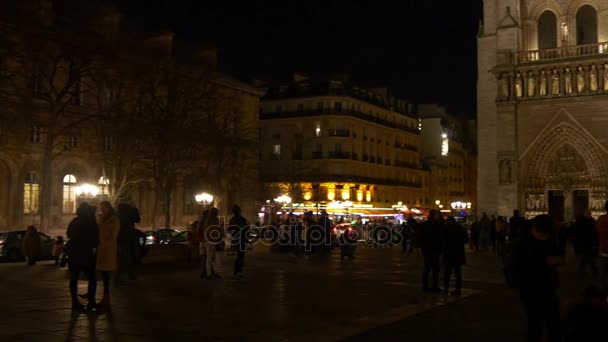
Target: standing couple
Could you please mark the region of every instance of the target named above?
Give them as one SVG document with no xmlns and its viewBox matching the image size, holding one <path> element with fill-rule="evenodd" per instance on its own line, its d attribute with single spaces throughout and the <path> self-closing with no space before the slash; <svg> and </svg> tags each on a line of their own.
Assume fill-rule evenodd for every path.
<svg viewBox="0 0 608 342">
<path fill-rule="evenodd" d="M 86 308 L 79 302 L 77 291 L 77 284 L 81 271 L 85 274 L 88 280 L 88 292 L 85 296 L 88 300 L 87 309 L 92 310 L 109 307 L 110 301 L 110 272 L 116 271 L 118 254 L 117 241 L 120 230 L 120 220 L 110 202 L 104 201 L 99 204 L 100 213 L 97 219 L 95 215 L 96 208 L 86 203 L 82 203 L 77 210 L 77 215 L 68 226 L 67 235 L 69 240 L 65 247 L 68 258 L 70 277 L 69 287 L 72 300 L 72 310 L 82 310 Z M 97 284 L 96 271 L 101 273 L 103 284 L 103 296 L 100 303 L 95 303 L 95 297 Z"/>
</svg>

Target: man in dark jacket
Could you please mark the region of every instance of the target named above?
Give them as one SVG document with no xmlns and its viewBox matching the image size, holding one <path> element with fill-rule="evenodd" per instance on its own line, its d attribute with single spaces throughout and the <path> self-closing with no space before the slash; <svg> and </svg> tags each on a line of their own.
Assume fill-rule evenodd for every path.
<svg viewBox="0 0 608 342">
<path fill-rule="evenodd" d="M 233 215 L 229 222 L 229 229 L 233 234 L 236 239 L 237 256 L 234 267 L 234 276 L 236 280 L 242 278 L 243 269 L 244 265 L 245 252 L 247 248 L 248 238 L 248 223 L 246 219 L 241 215 L 241 208 L 235 204 L 232 209 Z"/>
<path fill-rule="evenodd" d="M 429 220 L 422 225 L 420 233 L 420 239 L 424 260 L 424 266 L 422 284 L 423 282 L 423 291 L 438 292 L 443 291 L 438 287 L 440 267 L 440 257 L 443 246 L 443 220 L 440 215 L 439 211 L 432 209 L 429 214 Z M 429 287 L 428 277 L 431 272 L 432 274 L 432 287 Z"/>
<path fill-rule="evenodd" d="M 82 203 L 77 210 L 75 218 L 69 224 L 66 235 L 69 240 L 65 248 L 68 258 L 70 277 L 69 289 L 72 300 L 72 310 L 80 310 L 84 308 L 79 302 L 77 292 L 77 283 L 82 270 L 88 279 L 88 294 L 87 292 L 88 303 L 87 308 L 92 309 L 96 308 L 95 300 L 96 286 L 96 274 L 95 270 L 96 258 L 95 251 L 99 242 L 99 234 L 95 216 L 95 209 L 86 203 Z"/>
<path fill-rule="evenodd" d="M 591 271 L 594 284 L 597 280 L 598 272 L 598 267 L 596 263 L 596 258 L 598 254 L 598 248 L 599 244 L 597 234 L 595 227 L 595 221 L 588 209 L 584 215 L 578 216 L 574 224 L 570 228 L 570 238 L 573 244 L 574 250 L 578 260 L 578 266 L 579 276 L 584 277 L 586 272 L 587 267 L 589 267 Z"/>
<path fill-rule="evenodd" d="M 514 210 L 513 215 L 509 220 L 508 237 L 509 241 L 515 241 L 520 237 L 524 235 L 524 218 L 520 216 L 519 210 Z"/>
<path fill-rule="evenodd" d="M 141 250 L 142 248 L 139 241 L 140 236 L 135 228 L 135 223 L 140 223 L 140 216 L 138 210 L 125 203 L 120 203 L 117 208 L 117 213 L 120 219 L 120 230 L 118 238 L 118 250 L 120 265 L 119 269 L 120 271 L 117 277 L 117 281 L 123 273 L 127 272 L 129 280 L 135 280 L 136 278 L 135 269 L 141 258 Z"/>
<path fill-rule="evenodd" d="M 527 316 L 528 328 L 528 342 L 541 341 L 543 326 L 548 330 L 548 342 L 560 341 L 560 316 L 559 299 L 557 293 L 559 284 L 558 279 L 558 266 L 563 263 L 563 255 L 561 251 L 552 219 L 547 215 L 540 215 L 533 219 L 530 237 L 520 239 L 513 247 L 513 264 L 518 273 L 518 286 L 522 303 Z"/>
<path fill-rule="evenodd" d="M 461 296 L 462 280 L 462 267 L 466 262 L 465 247 L 469 240 L 466 230 L 455 221 L 454 217 L 449 217 L 445 230 L 444 259 L 444 290 L 447 294 L 449 287 L 452 271 L 454 271 L 456 279 L 455 289 L 452 293 L 453 296 Z"/>
</svg>

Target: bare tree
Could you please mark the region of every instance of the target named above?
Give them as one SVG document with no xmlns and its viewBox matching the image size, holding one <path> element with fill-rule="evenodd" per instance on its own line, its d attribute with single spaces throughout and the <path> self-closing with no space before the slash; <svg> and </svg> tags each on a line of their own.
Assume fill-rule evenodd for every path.
<svg viewBox="0 0 608 342">
<path fill-rule="evenodd" d="M 85 84 L 103 63 L 101 50 L 105 40 L 96 35 L 80 22 L 75 28 L 68 18 L 62 18 L 64 24 L 50 28 L 42 23 L 38 26 L 30 25 L 8 24 L 13 45 L 9 54 L 6 56 L 1 97 L 13 107 L 26 114 L 23 118 L 31 128 L 30 143 L 40 144 L 40 195 L 39 212 L 41 229 L 49 229 L 52 189 L 54 185 L 53 172 L 54 161 L 67 150 L 69 137 L 99 115 L 82 104 L 87 95 L 87 90 L 93 87 Z"/>
</svg>

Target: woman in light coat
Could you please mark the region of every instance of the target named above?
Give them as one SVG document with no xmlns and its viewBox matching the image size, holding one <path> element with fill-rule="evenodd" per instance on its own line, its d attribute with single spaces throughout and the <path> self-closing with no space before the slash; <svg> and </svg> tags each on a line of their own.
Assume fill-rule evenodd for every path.
<svg viewBox="0 0 608 342">
<path fill-rule="evenodd" d="M 99 205 L 101 213 L 98 219 L 99 235 L 99 243 L 97 251 L 97 257 L 96 268 L 101 274 L 103 281 L 103 286 L 104 292 L 100 306 L 109 306 L 110 302 L 110 272 L 117 271 L 118 257 L 117 239 L 120 231 L 120 220 L 111 204 L 107 201 L 103 201 Z"/>
</svg>

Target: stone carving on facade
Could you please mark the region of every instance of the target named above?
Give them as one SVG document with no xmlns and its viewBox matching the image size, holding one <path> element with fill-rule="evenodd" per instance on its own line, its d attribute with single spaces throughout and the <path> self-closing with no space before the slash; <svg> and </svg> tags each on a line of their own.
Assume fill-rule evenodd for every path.
<svg viewBox="0 0 608 342">
<path fill-rule="evenodd" d="M 512 175 L 511 161 L 507 159 L 504 159 L 500 161 L 499 165 L 499 169 L 500 173 L 499 176 L 500 184 L 511 184 Z"/>
<path fill-rule="evenodd" d="M 509 83 L 508 78 L 506 74 L 502 74 L 499 76 L 498 83 L 498 95 L 500 99 L 506 99 L 508 98 L 510 93 L 509 90 Z"/>
<path fill-rule="evenodd" d="M 551 94 L 554 95 L 559 95 L 560 93 L 560 75 L 559 75 L 557 70 L 555 68 L 552 73 L 551 80 Z"/>
<path fill-rule="evenodd" d="M 603 70 L 603 90 L 606 92 L 608 92 L 608 63 L 604 65 Z"/>
<path fill-rule="evenodd" d="M 577 91 L 579 93 L 583 93 L 586 91 L 585 72 L 582 66 L 577 67 L 576 77 Z"/>
<path fill-rule="evenodd" d="M 515 80 L 515 93 L 517 98 L 519 98 L 523 97 L 523 82 L 522 77 L 520 73 L 518 73 Z"/>
<path fill-rule="evenodd" d="M 545 209 L 545 195 L 543 194 L 528 194 L 528 195 L 526 199 L 526 210 L 539 211 L 541 211 Z"/>
<path fill-rule="evenodd" d="M 530 71 L 527 76 L 527 96 L 529 97 L 533 97 L 537 94 L 535 92 L 536 90 L 536 78 L 533 72 Z"/>
<path fill-rule="evenodd" d="M 566 94 L 569 95 L 573 93 L 572 74 L 570 69 L 568 68 L 566 68 L 564 75 L 564 89 Z"/>
<path fill-rule="evenodd" d="M 606 194 L 602 193 L 594 193 L 590 196 L 589 201 L 589 208 L 592 210 L 605 212 L 605 208 L 604 208 L 606 200 Z"/>
<path fill-rule="evenodd" d="M 598 88 L 598 82 L 597 73 L 597 69 L 595 65 L 591 65 L 589 73 L 589 85 L 590 91 L 595 92 L 597 92 Z"/>
<path fill-rule="evenodd" d="M 543 70 L 541 73 L 540 78 L 539 95 L 541 96 L 545 96 L 547 95 L 547 91 L 548 81 L 546 72 Z"/>
</svg>

